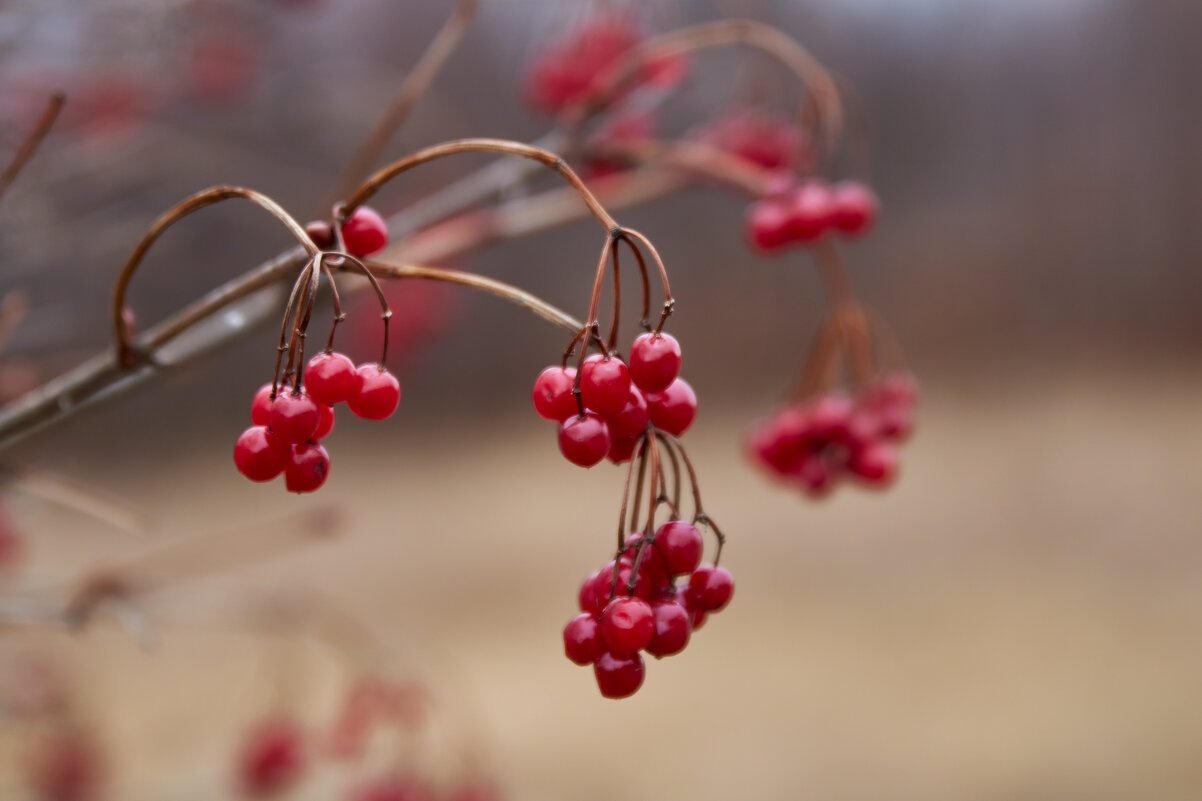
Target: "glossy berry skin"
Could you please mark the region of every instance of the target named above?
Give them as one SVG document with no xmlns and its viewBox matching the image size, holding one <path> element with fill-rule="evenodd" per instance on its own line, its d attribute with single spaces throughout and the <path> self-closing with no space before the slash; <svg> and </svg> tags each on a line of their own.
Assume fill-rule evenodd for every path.
<svg viewBox="0 0 1202 801">
<path fill-rule="evenodd" d="M 649 420 L 649 413 L 647 403 L 642 393 L 636 387 L 631 387 L 628 392 L 627 401 L 622 410 L 615 414 L 605 417 L 612 439 L 628 439 L 641 435 L 647 427 Z"/>
<path fill-rule="evenodd" d="M 602 697 L 617 699 L 631 696 L 640 688 L 644 680 L 645 670 L 641 655 L 636 653 L 629 656 L 621 656 L 605 652 L 594 665 L 594 672 Z"/>
<path fill-rule="evenodd" d="M 782 252 L 791 242 L 791 211 L 788 204 L 774 198 L 770 198 L 754 202 L 748 210 L 746 222 L 747 239 L 754 249 L 765 254 L 776 254 Z"/>
<path fill-rule="evenodd" d="M 294 784 L 300 777 L 305 766 L 302 737 L 298 728 L 289 721 L 272 721 L 251 732 L 238 756 L 237 769 L 240 788 L 244 796 L 250 798 L 265 798 L 282 792 Z"/>
<path fill-rule="evenodd" d="M 331 406 L 347 401 L 355 392 L 358 385 L 356 367 L 350 358 L 343 354 L 334 352 L 328 353 L 323 352 L 313 356 L 307 364 L 304 380 L 307 393 L 319 403 Z"/>
<path fill-rule="evenodd" d="M 602 613 L 600 627 L 602 637 L 609 651 L 614 654 L 620 655 L 636 653 L 646 647 L 654 634 L 654 621 L 651 607 L 645 600 L 635 597 L 620 597 L 614 599 L 607 604 Z"/>
<path fill-rule="evenodd" d="M 259 388 L 253 399 L 251 409 L 251 420 L 254 425 L 259 426 L 266 426 L 270 424 L 270 411 L 272 403 L 272 384 L 268 383 Z"/>
<path fill-rule="evenodd" d="M 692 575 L 689 582 L 688 595 L 690 603 L 707 612 L 717 612 L 722 610 L 729 602 L 733 594 L 734 585 L 732 576 L 725 568 L 707 565 L 698 568 Z"/>
<path fill-rule="evenodd" d="M 288 492 L 305 493 L 316 491 L 324 484 L 328 476 L 330 462 L 328 454 L 323 446 L 313 443 L 304 443 L 292 446 L 290 458 L 285 467 L 285 478 Z"/>
<path fill-rule="evenodd" d="M 581 611 L 588 613 L 594 617 L 599 616 L 604 606 L 604 602 L 599 598 L 595 586 L 601 571 L 594 571 L 582 583 L 578 593 L 578 604 Z"/>
<path fill-rule="evenodd" d="M 850 236 L 864 235 L 872 228 L 878 214 L 879 202 L 875 193 L 865 186 L 857 182 L 846 181 L 835 185 L 832 189 L 832 205 L 831 226 Z"/>
<path fill-rule="evenodd" d="M 603 611 L 611 601 L 611 590 L 615 598 L 627 596 L 633 565 L 629 559 L 623 558 L 619 566 L 616 589 L 614 585 L 614 562 L 610 562 L 599 571 L 593 582 L 595 597 L 594 605 Z M 649 571 L 640 569 L 632 595 L 633 597 L 648 600 L 652 597 L 652 590 Z"/>
<path fill-rule="evenodd" d="M 235 444 L 234 455 L 235 464 L 240 473 L 252 481 L 259 482 L 271 481 L 285 469 L 286 458 L 274 441 L 271 433 L 265 426 L 252 426 L 241 434 Z"/>
<path fill-rule="evenodd" d="M 571 417 L 562 423 L 559 430 L 558 439 L 560 451 L 567 460 L 581 467 L 591 467 L 602 461 L 610 451 L 611 439 L 606 422 L 601 416 L 589 410 L 582 416 Z"/>
<path fill-rule="evenodd" d="M 688 609 L 673 600 L 658 600 L 652 606 L 655 630 L 652 638 L 646 647 L 647 652 L 659 658 L 680 653 L 687 646 L 691 633 Z"/>
<path fill-rule="evenodd" d="M 347 254 L 361 258 L 372 255 L 385 247 L 388 243 L 388 235 L 387 226 L 380 214 L 370 207 L 362 206 L 354 211 L 342 225 L 341 232 Z"/>
<path fill-rule="evenodd" d="M 606 358 L 598 353 L 586 359 L 583 365 L 580 388 L 582 401 L 587 408 L 603 415 L 612 415 L 621 412 L 627 403 L 631 382 L 629 371 L 625 363 L 616 357 Z"/>
<path fill-rule="evenodd" d="M 883 488 L 892 483 L 896 476 L 898 467 L 897 453 L 894 447 L 885 442 L 873 442 L 852 455 L 847 468 L 866 485 L 876 488 Z"/>
<path fill-rule="evenodd" d="M 815 242 L 826 234 L 832 223 L 834 210 L 832 193 L 824 183 L 815 180 L 807 183 L 797 189 L 790 203 L 790 216 L 789 231 L 793 240 L 805 244 Z"/>
<path fill-rule="evenodd" d="M 641 441 L 641 437 L 633 437 L 629 438 L 611 438 L 611 445 L 607 457 L 613 464 L 623 464 L 629 461 L 634 455 Z"/>
<path fill-rule="evenodd" d="M 320 415 L 320 422 L 312 437 L 313 440 L 318 441 L 325 438 L 332 432 L 335 421 L 335 414 L 332 407 L 319 402 L 318 407 Z"/>
<path fill-rule="evenodd" d="M 664 524 L 655 532 L 655 544 L 665 560 L 668 572 L 674 576 L 692 573 L 699 566 L 702 556 L 703 544 L 701 534 L 695 526 L 683 520 L 674 520 Z"/>
<path fill-rule="evenodd" d="M 551 366 L 543 370 L 535 381 L 532 393 L 533 404 L 537 413 L 545 419 L 561 422 L 579 413 L 578 405 L 572 391 L 577 370 L 570 367 Z"/>
<path fill-rule="evenodd" d="M 356 369 L 357 385 L 355 392 L 347 401 L 352 412 L 359 417 L 372 420 L 382 420 L 391 416 L 398 407 L 401 395 L 399 380 L 385 368 L 375 364 L 362 364 Z"/>
<path fill-rule="evenodd" d="M 682 358 L 681 349 L 677 340 L 669 334 L 663 333 L 646 332 L 636 337 L 631 348 L 629 369 L 632 382 L 643 392 L 654 393 L 666 390 L 678 376 L 681 368 Z"/>
<path fill-rule="evenodd" d="M 651 593 L 650 597 L 657 597 L 667 587 L 671 585 L 671 577 L 667 560 L 658 545 L 658 539 L 641 548 L 642 558 L 639 567 L 640 580 L 646 578 Z M 626 541 L 627 547 L 623 552 L 623 561 L 633 565 L 640 551 L 641 535 L 635 535 Z"/>
<path fill-rule="evenodd" d="M 282 443 L 302 443 L 312 438 L 321 421 L 321 415 L 317 403 L 305 394 L 281 389 L 271 404 L 269 422 L 274 437 Z"/>
<path fill-rule="evenodd" d="M 650 395 L 647 398 L 651 422 L 655 427 L 675 436 L 680 436 L 692 425 L 697 413 L 697 398 L 691 386 L 682 379 L 678 378 L 663 392 Z"/>
<path fill-rule="evenodd" d="M 571 620 L 565 628 L 563 634 L 565 654 L 570 661 L 582 666 L 594 663 L 605 653 L 606 649 L 600 633 L 599 623 L 592 614 L 582 613 Z"/>
</svg>

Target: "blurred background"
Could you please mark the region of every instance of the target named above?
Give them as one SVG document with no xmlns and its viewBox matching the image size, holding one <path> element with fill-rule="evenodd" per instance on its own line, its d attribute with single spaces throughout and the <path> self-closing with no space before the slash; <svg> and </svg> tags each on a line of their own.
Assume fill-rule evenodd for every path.
<svg viewBox="0 0 1202 801">
<path fill-rule="evenodd" d="M 320 715 L 342 674 L 309 652 L 268 671 L 288 633 L 248 625 L 253 598 L 279 590 L 320 592 L 388 642 L 398 672 L 434 686 L 434 709 L 456 721 L 437 757 L 414 749 L 414 764 L 486 774 L 512 799 L 639 797 L 797 799 L 1196 799 L 1202 791 L 1202 423 L 1202 269 L 1202 56 L 1193 44 L 1202 16 L 1197 0 L 740 1 L 652 2 L 636 8 L 649 32 L 734 15 L 776 24 L 857 88 L 872 143 L 871 180 L 883 203 L 874 234 L 844 249 L 857 292 L 889 321 L 923 387 L 916 436 L 903 447 L 900 480 L 884 494 L 845 487 L 818 503 L 764 480 L 743 457 L 744 433 L 786 393 L 823 313 L 821 286 L 807 258 L 753 256 L 742 239 L 746 198 L 703 185 L 615 215 L 653 238 L 670 268 L 679 311 L 670 321 L 702 410 L 687 442 L 711 512 L 727 531 L 737 598 L 680 656 L 651 664 L 641 693 L 621 703 L 601 701 L 589 673 L 562 658 L 560 635 L 581 578 L 609 558 L 623 472 L 607 464 L 583 472 L 558 457 L 553 428 L 529 409 L 530 382 L 567 344 L 563 332 L 492 298 L 427 285 L 396 290 L 401 411 L 384 425 L 339 419 L 329 483 L 313 498 L 245 482 L 228 462 L 253 391 L 269 377 L 278 329 L 270 322 L 235 344 L 9 448 L 6 463 L 53 471 L 129 501 L 154 521 L 155 542 L 274 525 L 286 515 L 335 506 L 345 536 L 154 595 L 157 646 L 145 652 L 106 620 L 80 635 L 5 632 L 2 651 L 49 654 L 111 752 L 107 798 L 208 798 L 228 781 L 227 750 L 287 684 L 298 715 Z M 286 2 L 5 0 L 0 5 L 0 144 L 11 153 L 56 88 L 69 95 L 62 120 L 0 205 L 1 293 L 21 289 L 31 306 L 3 354 L 9 396 L 109 346 L 108 296 L 118 268 L 155 214 L 201 187 L 229 182 L 264 190 L 304 220 L 318 213 L 351 154 L 451 8 L 451 3 L 306 0 Z M 469 34 L 387 151 L 390 158 L 440 140 L 479 135 L 534 141 L 552 125 L 523 102 L 520 80 L 541 46 L 603 5 L 529 0 L 484 0 Z M 199 215 L 162 239 L 138 275 L 129 299 L 147 325 L 288 246 L 285 231 L 234 203 Z M 595 267 L 597 230 L 585 221 L 458 257 L 444 265 L 501 277 L 581 316 Z M 799 94 L 785 73 L 761 55 L 730 48 L 694 56 L 688 78 L 659 111 L 664 135 L 684 134 L 744 98 L 787 112 Z M 15 491 L 4 498 L 30 552 L 14 593 L 148 544 Z M 379 194 L 377 208 L 395 213 L 489 160 L 468 155 L 423 167 Z M 356 359 L 374 358 L 377 319 L 365 312 L 342 340 Z M 20 752 L 21 726 L 10 721 L 6 751 Z M 341 797 L 331 783 L 311 797 Z"/>
</svg>

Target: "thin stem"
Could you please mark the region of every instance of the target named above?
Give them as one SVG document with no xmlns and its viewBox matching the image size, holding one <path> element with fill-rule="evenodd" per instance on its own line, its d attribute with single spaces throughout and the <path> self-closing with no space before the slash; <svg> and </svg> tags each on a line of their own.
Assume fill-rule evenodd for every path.
<svg viewBox="0 0 1202 801">
<path fill-rule="evenodd" d="M 368 136 L 348 164 L 327 207 L 354 188 L 354 183 L 366 174 L 390 140 L 408 117 L 418 101 L 429 88 L 467 32 L 478 8 L 479 0 L 459 0 L 457 5 L 404 80 L 399 90 Z"/>
<path fill-rule="evenodd" d="M 650 309 L 650 297 L 649 276 L 645 260 L 641 251 L 628 239 L 624 237 L 619 241 L 626 246 L 634 256 L 640 273 L 642 297 L 642 308 L 640 320 L 640 326 L 649 331 L 651 327 L 648 320 Z M 615 264 L 617 257 L 617 253 L 615 249 Z"/>
<path fill-rule="evenodd" d="M 666 447 L 674 448 L 686 468 L 690 481 L 692 492 L 695 518 L 704 516 L 699 485 L 695 469 L 683 445 L 678 438 L 657 429 L 656 434 L 659 439 L 664 442 Z"/>
<path fill-rule="evenodd" d="M 338 325 L 346 319 L 346 315 L 342 308 L 340 294 L 328 259 L 324 259 L 322 266 L 331 290 L 331 296 L 334 314 L 325 352 L 328 354 L 334 352 L 335 336 Z"/>
<path fill-rule="evenodd" d="M 606 347 L 610 352 L 616 349 L 620 317 L 620 276 L 619 249 L 615 246 L 612 250 L 613 269 L 612 273 L 613 283 L 613 304 L 611 325 Z"/>
<path fill-rule="evenodd" d="M 674 311 L 675 303 L 670 287 L 666 267 L 658 251 L 648 238 L 640 232 L 633 229 L 622 228 L 620 236 L 637 240 L 650 254 L 660 274 L 665 298 L 661 313 L 659 322 L 655 330 L 656 334 L 660 332 L 668 316 Z"/>
<path fill-rule="evenodd" d="M 339 210 L 339 222 L 343 221 L 357 208 L 365 203 L 385 184 L 409 169 L 439 158 L 469 152 L 491 152 L 531 159 L 558 171 L 580 196 L 593 215 L 608 233 L 619 227 L 580 178 L 562 158 L 544 149 L 514 141 L 484 138 L 472 138 L 446 142 L 426 148 L 393 163 L 375 172 L 359 187 Z"/>
<path fill-rule="evenodd" d="M 619 516 L 617 536 L 618 544 L 618 553 L 620 554 L 624 548 L 626 527 L 626 513 L 628 508 L 631 486 L 631 482 L 634 471 L 636 459 L 632 456 L 627 469 Z M 642 462 L 641 456 L 637 461 Z"/>
<path fill-rule="evenodd" d="M 661 440 L 664 444 L 664 450 L 668 455 L 672 467 L 673 481 L 672 508 L 673 508 L 674 518 L 678 516 L 677 512 L 680 502 L 682 486 L 682 479 L 680 463 L 679 459 L 670 441 L 661 437 L 661 432 L 656 428 L 656 436 L 661 438 Z"/>
<path fill-rule="evenodd" d="M 117 352 L 122 362 L 128 366 L 132 363 L 129 336 L 123 317 L 127 288 L 134 274 L 148 250 L 168 228 L 188 215 L 210 205 L 230 199 L 241 198 L 248 200 L 265 209 L 285 225 L 311 257 L 316 256 L 319 250 L 301 225 L 271 198 L 253 190 L 234 186 L 219 186 L 202 191 L 187 198 L 171 208 L 154 221 L 136 247 L 123 268 L 115 284 L 111 307 L 112 324 Z"/>
<path fill-rule="evenodd" d="M 639 466 L 634 495 L 634 503 L 629 521 L 628 530 L 632 531 L 637 528 L 637 522 L 640 515 L 643 485 L 646 474 L 649 455 L 649 443 L 650 437 L 645 431 L 638 450 Z"/>
<path fill-rule="evenodd" d="M 275 365 L 273 372 L 272 392 L 271 396 L 273 400 L 277 395 L 282 376 L 285 380 L 291 372 L 294 362 L 293 347 L 288 338 L 289 323 L 290 319 L 299 319 L 300 310 L 298 304 L 308 289 L 315 260 L 310 260 L 302 272 L 298 275 L 288 299 L 282 318 L 280 334 Z M 285 353 L 289 354 L 287 364 L 283 365 L 283 361 Z M 281 366 L 284 370 L 281 377 Z"/>
<path fill-rule="evenodd" d="M 0 199 L 2 199 L 25 166 L 32 158 L 53 127 L 62 109 L 66 98 L 63 92 L 55 92 L 49 99 L 45 108 L 33 129 L 17 150 L 12 159 L 0 175 Z"/>
<path fill-rule="evenodd" d="M 650 470 L 648 502 L 649 503 L 646 521 L 643 531 L 645 537 L 650 536 L 654 528 L 654 518 L 657 507 L 656 498 L 656 486 L 662 479 L 658 445 L 656 436 L 647 436 L 647 447 L 649 452 Z"/>
<path fill-rule="evenodd" d="M 826 235 L 814 245 L 813 255 L 818 267 L 828 299 L 828 302 L 834 309 L 846 304 L 856 305 L 856 298 L 846 268 L 838 251 L 830 237 Z"/>
<path fill-rule="evenodd" d="M 347 262 L 355 266 L 367 279 L 376 295 L 381 308 L 381 317 L 383 324 L 383 342 L 381 359 L 379 363 L 380 368 L 385 368 L 387 358 L 389 339 L 389 325 L 393 313 L 390 308 L 383 290 L 376 277 L 364 262 L 348 254 L 338 254 L 342 262 L 342 270 Z"/>
</svg>

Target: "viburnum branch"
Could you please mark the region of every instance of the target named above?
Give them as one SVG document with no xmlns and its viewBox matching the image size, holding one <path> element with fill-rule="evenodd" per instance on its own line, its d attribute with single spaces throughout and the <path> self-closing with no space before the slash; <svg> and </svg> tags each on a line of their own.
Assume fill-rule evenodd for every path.
<svg viewBox="0 0 1202 801">
<path fill-rule="evenodd" d="M 125 299 L 128 286 L 147 251 L 168 228 L 188 215 L 208 206 L 230 199 L 241 198 L 251 201 L 267 211 L 283 223 L 312 258 L 318 254 L 319 250 L 300 223 L 269 197 L 253 190 L 234 186 L 217 186 L 192 195 L 171 208 L 154 221 L 128 259 L 115 284 L 111 307 L 112 321 L 116 350 L 123 363 L 130 366 L 130 336 L 123 314 L 126 307 Z"/>
<path fill-rule="evenodd" d="M 44 110 L 31 132 L 19 147 L 11 160 L 0 175 L 0 199 L 2 199 L 22 170 L 35 154 L 55 123 L 65 102 L 66 96 L 61 92 L 56 92 L 50 97 Z"/>
<path fill-rule="evenodd" d="M 418 101 L 425 93 L 465 35 L 478 8 L 479 0 L 460 0 L 437 34 L 431 40 L 415 66 L 406 77 L 399 90 L 369 135 L 349 162 L 336 188 L 331 204 L 354 188 L 356 182 L 366 174 L 395 133 L 409 116 Z"/>
<path fill-rule="evenodd" d="M 589 102 L 567 126 L 575 130 L 586 120 L 608 107 L 639 69 L 660 59 L 702 49 L 739 44 L 757 48 L 775 57 L 796 74 L 811 94 L 819 110 L 819 122 L 822 127 L 826 152 L 831 155 L 836 151 L 843 129 L 843 110 L 837 86 L 822 64 L 799 43 L 778 29 L 756 21 L 743 19 L 729 19 L 683 28 L 649 40 L 631 50 L 600 85 Z"/>
</svg>

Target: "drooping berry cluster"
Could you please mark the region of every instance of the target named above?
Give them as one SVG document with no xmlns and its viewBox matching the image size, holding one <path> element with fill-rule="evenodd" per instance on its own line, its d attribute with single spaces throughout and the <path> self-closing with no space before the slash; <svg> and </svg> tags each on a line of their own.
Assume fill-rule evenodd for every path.
<svg viewBox="0 0 1202 801">
<path fill-rule="evenodd" d="M 750 206 L 747 219 L 747 234 L 749 242 L 760 252 L 772 254 L 781 252 L 792 246 L 810 246 L 832 232 L 851 237 L 863 235 L 871 229 L 878 215 L 879 202 L 874 192 L 860 182 L 846 181 L 830 185 L 819 179 L 813 178 L 796 185 L 788 183 Z"/>
<path fill-rule="evenodd" d="M 758 425 L 749 439 L 750 457 L 774 476 L 812 496 L 824 496 L 846 476 L 865 486 L 883 489 L 896 478 L 898 466 L 896 445 L 909 435 L 913 427 L 913 413 L 917 398 L 917 385 L 908 373 L 890 373 L 884 375 L 854 398 L 839 392 L 819 396 L 801 404 L 786 406 Z"/>
<path fill-rule="evenodd" d="M 627 539 L 618 558 L 585 579 L 578 594 L 580 613 L 566 625 L 563 634 L 566 657 L 578 665 L 592 665 L 601 694 L 608 698 L 625 698 L 635 693 L 643 684 L 645 669 L 641 651 L 661 659 L 684 651 L 693 632 L 701 627 L 709 614 L 721 611 L 730 601 L 734 587 L 730 572 L 716 565 L 701 565 L 703 546 L 701 534 L 696 525 L 675 518 L 661 525 L 650 538 L 639 534 Z"/>
<path fill-rule="evenodd" d="M 543 370 L 535 381 L 532 397 L 536 412 L 542 417 L 559 423 L 558 440 L 561 452 L 568 461 L 584 467 L 593 467 L 607 457 L 616 464 L 630 461 L 640 438 L 649 426 L 679 437 L 692 425 L 697 413 L 697 398 L 691 386 L 679 377 L 682 356 L 679 344 L 671 334 L 648 332 L 639 335 L 632 343 L 629 368 L 617 355 L 592 354 L 585 359 L 579 374 L 576 368 L 554 365 Z"/>
<path fill-rule="evenodd" d="M 645 33 L 629 14 L 598 14 L 579 27 L 548 46 L 533 61 L 525 79 L 525 94 L 531 105 L 549 114 L 555 114 L 584 102 L 609 80 L 622 57 L 645 39 Z M 640 66 L 631 80 L 631 84 L 669 87 L 679 82 L 687 71 L 687 62 L 682 55 L 672 55 L 649 61 Z"/>
<path fill-rule="evenodd" d="M 795 174 L 809 175 L 815 167 L 815 153 L 807 134 L 789 118 L 751 107 L 732 109 L 695 133 L 697 139 L 766 170 L 783 170 Z"/>
<path fill-rule="evenodd" d="M 287 490 L 299 493 L 314 492 L 326 482 L 331 459 L 321 442 L 334 428 L 336 404 L 346 402 L 353 414 L 364 419 L 383 420 L 391 416 L 400 402 L 400 384 L 395 376 L 379 364 L 365 363 L 357 367 L 346 355 L 335 352 L 322 352 L 310 359 L 300 389 L 265 384 L 256 393 L 251 406 L 251 426 L 239 436 L 234 449 L 234 459 L 238 470 L 251 481 L 268 482 L 284 473 Z"/>
</svg>

